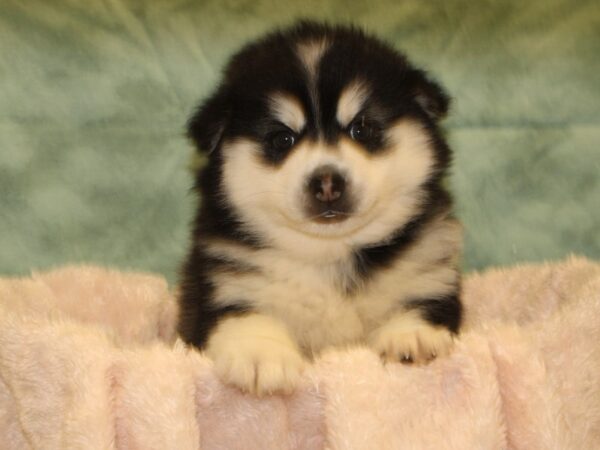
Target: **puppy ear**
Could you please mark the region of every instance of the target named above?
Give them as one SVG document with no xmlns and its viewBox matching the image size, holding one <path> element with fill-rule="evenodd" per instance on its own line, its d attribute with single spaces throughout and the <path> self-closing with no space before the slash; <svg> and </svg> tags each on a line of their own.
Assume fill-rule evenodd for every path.
<svg viewBox="0 0 600 450">
<path fill-rule="evenodd" d="M 450 103 L 450 98 L 439 84 L 429 79 L 424 71 L 417 70 L 415 75 L 415 81 L 412 88 L 413 97 L 415 101 L 430 118 L 437 121 L 443 119 L 446 115 L 448 111 Z"/>
<path fill-rule="evenodd" d="M 189 120 L 187 124 L 187 136 L 194 142 L 198 152 L 210 154 L 216 150 L 220 145 L 229 120 L 230 108 L 226 96 L 220 91 L 219 91 L 203 103 Z"/>
</svg>

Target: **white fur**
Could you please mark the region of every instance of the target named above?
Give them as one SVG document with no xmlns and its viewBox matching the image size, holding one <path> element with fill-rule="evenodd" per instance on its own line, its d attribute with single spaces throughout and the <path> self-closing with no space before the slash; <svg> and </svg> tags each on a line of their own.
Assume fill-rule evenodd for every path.
<svg viewBox="0 0 600 450">
<path fill-rule="evenodd" d="M 316 78 L 317 72 L 318 64 L 324 53 L 328 47 L 328 42 L 325 39 L 321 40 L 317 40 L 305 41 L 298 44 L 296 49 L 298 57 L 303 64 L 312 81 Z"/>
<path fill-rule="evenodd" d="M 433 326 L 425 321 L 418 312 L 413 310 L 395 314 L 392 318 L 375 330 L 369 337 L 369 344 L 385 361 L 394 362 L 401 360 L 408 360 L 418 363 L 424 363 L 438 356 L 443 356 L 449 353 L 453 343 L 453 337 L 447 328 Z"/>
<path fill-rule="evenodd" d="M 258 312 L 276 318 L 286 325 L 288 330 L 307 355 L 318 353 L 325 348 L 364 342 L 370 334 L 407 300 L 446 294 L 453 291 L 457 275 L 456 270 L 445 264 L 440 265 L 439 260 L 458 253 L 460 238 L 460 229 L 455 222 L 441 220 L 425 232 L 423 238 L 392 266 L 379 272 L 367 285 L 363 286 L 351 297 L 344 295 L 342 289 L 344 278 L 353 276 L 352 266 L 349 261 L 330 262 L 315 260 L 311 262 L 291 257 L 283 251 L 274 249 L 251 250 L 233 245 L 214 242 L 208 247 L 211 253 L 238 260 L 257 267 L 260 271 L 241 274 L 220 274 L 215 277 L 215 300 L 222 305 L 234 304 L 241 298 L 247 299 Z"/>
<path fill-rule="evenodd" d="M 335 262 L 346 257 L 354 247 L 381 241 L 413 217 L 420 201 L 419 194 L 420 186 L 429 176 L 434 164 L 433 151 L 427 135 L 418 123 L 404 119 L 388 130 L 389 149 L 380 155 L 370 155 L 349 138 L 342 138 L 336 149 L 321 143 L 300 142 L 281 167 L 275 170 L 262 164 L 259 144 L 243 138 L 225 142 L 223 149 L 225 158 L 223 172 L 226 195 L 237 211 L 248 230 L 259 235 L 274 247 L 283 250 L 291 256 L 309 261 L 324 260 Z M 333 225 L 316 223 L 305 216 L 302 206 L 306 178 L 315 168 L 326 164 L 334 165 L 347 173 L 349 182 L 357 198 L 355 212 L 347 220 Z"/>
<path fill-rule="evenodd" d="M 319 121 L 320 99 L 317 85 L 318 83 L 318 65 L 329 44 L 326 39 L 321 39 L 319 40 L 309 40 L 298 43 L 296 49 L 297 56 L 304 66 L 307 78 L 307 86 L 310 94 L 311 100 L 316 112 L 316 120 Z"/>
<path fill-rule="evenodd" d="M 306 121 L 303 109 L 298 99 L 288 94 L 278 92 L 271 95 L 269 105 L 274 116 L 282 123 L 292 130 L 298 133 L 301 132 L 304 127 Z"/>
<path fill-rule="evenodd" d="M 364 82 L 356 80 L 349 84 L 342 92 L 338 101 L 336 116 L 338 122 L 342 127 L 346 127 L 360 111 L 369 94 L 369 91 Z"/>
<path fill-rule="evenodd" d="M 301 141 L 280 167 L 274 168 L 263 163 L 259 144 L 245 138 L 225 142 L 223 171 L 225 196 L 249 231 L 258 235 L 268 244 L 268 248 L 257 250 L 218 241 L 206 243 L 210 253 L 242 262 L 259 270 L 233 274 L 226 272 L 214 275 L 214 301 L 224 306 L 238 303 L 242 297 L 259 315 L 250 319 L 234 318 L 221 324 L 209 342 L 210 353 L 217 361 L 217 368 L 226 380 L 253 392 L 290 388 L 297 373 L 298 361 L 291 342 L 295 341 L 305 355 L 310 356 L 326 348 L 369 342 L 384 353 L 389 349 L 406 353 L 419 362 L 432 353 L 443 354 L 447 348 L 446 334 L 416 319 L 415 312 L 400 314 L 404 301 L 441 296 L 455 291 L 457 272 L 448 260 L 458 254 L 460 245 L 460 229 L 455 222 L 444 216 L 433 222 L 417 241 L 391 267 L 377 271 L 369 282 L 362 285 L 352 260 L 355 248 L 381 242 L 414 217 L 419 206 L 421 185 L 429 178 L 434 164 L 433 150 L 427 134 L 417 122 L 403 119 L 389 129 L 386 138 L 389 148 L 376 155 L 370 154 L 349 138 L 342 138 L 335 148 L 320 142 Z M 335 166 L 345 173 L 356 202 L 352 216 L 342 222 L 331 225 L 316 223 L 305 215 L 302 205 L 306 178 L 318 167 L 326 164 Z M 257 319 L 279 345 L 265 344 L 264 337 L 257 338 Z M 401 325 L 396 336 L 387 331 L 396 323 Z M 391 316 L 396 317 L 393 323 L 380 328 Z M 291 338 L 284 338 L 283 326 L 289 331 Z M 351 287 L 355 288 L 351 297 L 344 291 Z M 265 326 L 266 316 L 275 321 Z M 345 104 L 346 112 L 357 106 Z"/>
<path fill-rule="evenodd" d="M 209 339 L 206 352 L 215 363 L 215 369 L 221 378 L 226 382 L 237 386 L 245 391 L 259 395 L 270 394 L 277 391 L 282 392 L 289 392 L 295 387 L 304 366 L 304 361 L 297 346 L 291 338 L 283 325 L 273 318 L 258 314 L 253 314 L 248 316 L 230 317 L 220 323 Z"/>
</svg>

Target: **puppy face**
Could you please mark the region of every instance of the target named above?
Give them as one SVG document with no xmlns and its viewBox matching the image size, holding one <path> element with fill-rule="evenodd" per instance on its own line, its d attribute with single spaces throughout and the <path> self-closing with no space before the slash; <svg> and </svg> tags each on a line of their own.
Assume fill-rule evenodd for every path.
<svg viewBox="0 0 600 450">
<path fill-rule="evenodd" d="M 404 57 L 380 42 L 353 29 L 325 27 L 305 22 L 291 31 L 268 36 L 238 53 L 228 67 L 223 84 L 191 120 L 189 131 L 200 150 L 209 152 L 209 170 L 218 171 L 212 193 L 205 190 L 202 195 L 219 197 L 221 207 L 231 209 L 246 231 L 265 239 L 288 233 L 320 239 L 342 239 L 349 244 L 364 244 L 381 240 L 413 217 L 426 201 L 426 186 L 443 172 L 448 163 L 448 150 L 438 136 L 436 122 L 446 112 L 448 99 L 440 88 L 425 77 L 424 73 L 411 67 Z"/>
</svg>

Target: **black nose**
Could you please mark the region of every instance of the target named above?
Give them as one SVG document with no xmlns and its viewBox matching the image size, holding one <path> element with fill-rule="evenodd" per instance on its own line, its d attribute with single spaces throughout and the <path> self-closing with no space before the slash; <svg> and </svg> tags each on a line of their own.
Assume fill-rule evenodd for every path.
<svg viewBox="0 0 600 450">
<path fill-rule="evenodd" d="M 340 200 L 344 193 L 346 186 L 346 182 L 343 176 L 334 168 L 327 166 L 316 169 L 309 180 L 308 189 L 312 196 L 319 201 L 325 203 L 331 203 Z"/>
</svg>

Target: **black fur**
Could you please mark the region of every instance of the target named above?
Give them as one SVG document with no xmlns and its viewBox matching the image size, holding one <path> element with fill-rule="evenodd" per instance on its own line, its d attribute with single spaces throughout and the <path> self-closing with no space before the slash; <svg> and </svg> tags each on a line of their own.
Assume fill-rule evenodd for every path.
<svg viewBox="0 0 600 450">
<path fill-rule="evenodd" d="M 250 310 L 249 306 L 240 300 L 239 304 L 220 307 L 209 301 L 212 295 L 214 288 L 209 276 L 216 271 L 226 271 L 239 273 L 256 270 L 252 267 L 242 266 L 235 262 L 210 256 L 199 247 L 195 246 L 184 266 L 183 271 L 184 276 L 180 286 L 181 292 L 179 299 L 180 304 L 179 333 L 186 341 L 200 348 L 204 347 L 208 336 L 210 332 L 222 317 L 234 314 L 242 314 Z"/>
<path fill-rule="evenodd" d="M 393 235 L 387 241 L 370 246 L 363 247 L 355 250 L 355 267 L 362 279 L 367 279 L 375 272 L 380 269 L 388 266 L 394 261 L 401 256 L 402 252 L 408 248 L 419 238 L 425 225 L 429 223 L 432 219 L 449 210 L 451 206 L 451 199 L 447 192 L 441 189 L 437 185 L 429 187 L 426 191 L 429 196 L 423 201 L 422 210 L 420 214 L 416 216 Z"/>
<path fill-rule="evenodd" d="M 383 242 L 355 249 L 354 259 L 357 272 L 366 281 L 378 270 L 390 264 L 418 239 L 425 225 L 435 218 L 450 211 L 451 200 L 441 183 L 450 162 L 450 151 L 438 127 L 438 121 L 446 115 L 449 105 L 449 96 L 422 71 L 411 66 L 405 56 L 378 40 L 353 27 L 338 27 L 308 22 L 302 22 L 292 28 L 270 34 L 258 41 L 247 46 L 234 56 L 225 71 L 222 83 L 194 114 L 188 123 L 188 135 L 199 151 L 207 156 L 207 165 L 198 175 L 195 186 L 202 198 L 192 231 L 193 242 L 192 249 L 182 269 L 179 332 L 185 341 L 202 348 L 210 331 L 223 316 L 248 312 L 250 308 L 243 298 L 234 306 L 218 307 L 212 302 L 214 287 L 211 281 L 212 274 L 224 270 L 253 270 L 236 266 L 208 255 L 200 243 L 214 239 L 228 240 L 255 249 L 266 246 L 260 237 L 248 231 L 231 206 L 223 199 L 221 143 L 228 138 L 243 136 L 264 144 L 264 162 L 275 167 L 284 162 L 288 153 L 269 150 L 269 139 L 283 126 L 270 117 L 264 98 L 273 91 L 289 92 L 299 99 L 308 112 L 305 130 L 297 139 L 323 139 L 332 144 L 348 135 L 348 130 L 341 129 L 335 118 L 337 101 L 342 90 L 351 79 L 367 79 L 372 92 L 360 116 L 382 129 L 403 117 L 413 118 L 423 124 L 430 136 L 436 155 L 435 171 L 422 189 L 423 197 L 421 208 L 412 220 Z M 416 300 L 411 305 L 423 311 L 424 317 L 433 324 L 444 325 L 456 333 L 460 320 L 460 303 L 456 295 L 445 299 Z M 319 62 L 319 67 L 336 67 L 319 73 L 318 85 L 311 87 L 307 80 L 306 70 L 295 52 L 295 44 L 301 41 L 325 38 L 330 44 Z M 373 154 L 386 150 L 386 143 L 382 141 L 364 147 Z"/>
<path fill-rule="evenodd" d="M 194 223 L 192 234 L 195 238 L 206 239 L 220 238 L 234 241 L 255 248 L 260 248 L 262 244 L 259 237 L 245 230 L 241 220 L 227 203 L 222 200 L 222 174 L 221 155 L 217 152 L 208 162 L 204 169 L 198 174 L 194 189 L 202 194 L 200 205 Z"/>
<path fill-rule="evenodd" d="M 454 333 L 458 333 L 462 317 L 462 305 L 459 299 L 457 287 L 457 293 L 437 298 L 416 300 L 412 301 L 408 304 L 408 309 L 416 309 L 421 310 L 425 319 L 432 324 L 444 326 Z"/>
<path fill-rule="evenodd" d="M 364 110 L 365 116 L 383 127 L 401 117 L 415 117 L 435 131 L 435 122 L 446 115 L 449 105 L 449 98 L 439 85 L 429 79 L 424 72 L 411 66 L 403 55 L 357 28 L 347 27 L 333 27 L 305 21 L 286 31 L 273 33 L 243 49 L 233 57 L 225 73 L 223 81 L 214 95 L 209 98 L 188 123 L 188 135 L 197 145 L 199 151 L 211 153 L 217 152 L 223 137 L 244 136 L 263 141 L 280 126 L 268 116 L 265 95 L 274 91 L 292 92 L 311 112 L 304 136 L 313 139 L 321 136 L 332 142 L 338 139 L 344 130 L 340 130 L 335 119 L 337 100 L 350 79 L 367 79 L 373 90 L 371 101 Z M 318 65 L 337 68 L 320 73 L 317 90 L 319 94 L 317 100 L 307 83 L 305 70 L 295 52 L 293 44 L 310 39 L 326 38 L 336 43 L 326 51 Z M 448 152 L 442 145 L 441 152 Z"/>
</svg>

